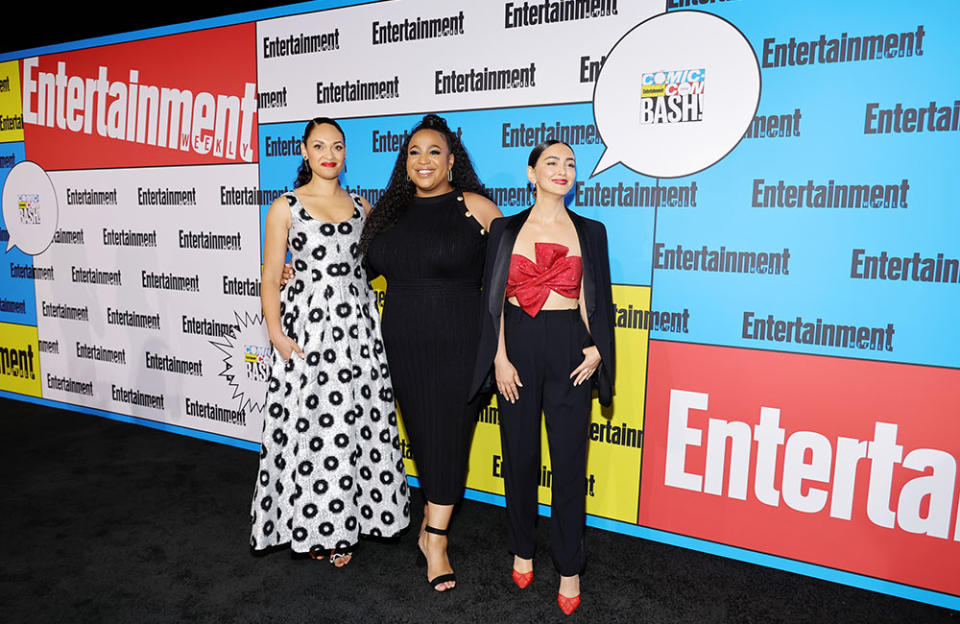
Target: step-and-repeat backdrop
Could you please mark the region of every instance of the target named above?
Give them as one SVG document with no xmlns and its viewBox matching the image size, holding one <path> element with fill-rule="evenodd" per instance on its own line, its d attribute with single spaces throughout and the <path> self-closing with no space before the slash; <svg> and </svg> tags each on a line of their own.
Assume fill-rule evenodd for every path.
<svg viewBox="0 0 960 624">
<path fill-rule="evenodd" d="M 255 448 L 260 437 L 269 345 L 261 317 L 259 276 L 263 217 L 272 199 L 292 188 L 304 120 L 323 114 L 341 119 L 349 151 L 343 185 L 376 203 L 406 134 L 425 112 L 440 112 L 462 137 L 493 200 L 509 215 L 532 203 L 525 173 L 527 154 L 540 140 L 558 138 L 574 146 L 580 171 L 569 208 L 607 224 L 616 310 L 617 386 L 613 407 L 593 410 L 585 491 L 591 525 L 751 560 L 960 609 L 960 520 L 956 463 L 960 457 L 960 224 L 951 187 L 959 163 L 960 93 L 951 77 L 960 63 L 959 8 L 952 2 L 761 3 L 744 0 L 329 1 L 175 27 L 176 34 L 139 33 L 0 56 L 0 180 L 3 184 L 0 289 L 0 393 Z M 467 495 L 498 503 L 503 490 L 496 401 L 478 415 Z M 544 452 L 540 502 L 549 506 L 551 467 Z M 418 474 L 407 444 L 408 472 Z"/>
</svg>

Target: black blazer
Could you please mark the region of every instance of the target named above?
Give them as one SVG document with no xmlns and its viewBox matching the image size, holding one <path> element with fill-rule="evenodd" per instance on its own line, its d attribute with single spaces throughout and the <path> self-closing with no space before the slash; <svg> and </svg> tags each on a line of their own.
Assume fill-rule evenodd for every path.
<svg viewBox="0 0 960 624">
<path fill-rule="evenodd" d="M 615 374 L 614 317 L 606 232 L 602 222 L 582 217 L 569 210 L 567 211 L 576 229 L 581 249 L 583 272 L 583 295 L 592 338 L 597 347 L 602 360 L 592 380 L 597 389 L 600 403 L 605 406 L 611 405 Z M 530 208 L 513 216 L 496 219 L 491 223 L 483 279 L 483 304 L 480 340 L 477 359 L 469 396 L 472 400 L 480 391 L 495 388 L 490 382 L 494 358 L 498 347 L 500 323 L 510 262 L 517 235 L 530 213 Z"/>
</svg>

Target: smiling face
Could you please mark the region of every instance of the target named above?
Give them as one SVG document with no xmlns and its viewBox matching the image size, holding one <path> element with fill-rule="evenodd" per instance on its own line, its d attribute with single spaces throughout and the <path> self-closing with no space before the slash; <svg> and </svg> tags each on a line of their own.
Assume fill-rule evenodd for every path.
<svg viewBox="0 0 960 624">
<path fill-rule="evenodd" d="M 569 192 L 575 183 L 576 175 L 576 167 L 574 153 L 566 144 L 558 143 L 547 147 L 540 155 L 534 167 L 527 167 L 528 178 L 535 187 L 539 197 L 543 192 L 562 196 Z"/>
<path fill-rule="evenodd" d="M 448 179 L 448 173 L 454 162 L 454 157 L 444 135 L 437 131 L 428 129 L 423 129 L 411 136 L 407 150 L 406 165 L 407 174 L 416 187 L 416 196 L 429 196 L 443 194 L 454 190 Z"/>
<path fill-rule="evenodd" d="M 326 179 L 334 179 L 339 175 L 343 168 L 345 160 L 346 149 L 343 135 L 334 126 L 324 123 L 316 126 L 310 133 L 305 143 L 301 143 L 301 155 L 308 160 L 314 175 Z"/>
</svg>

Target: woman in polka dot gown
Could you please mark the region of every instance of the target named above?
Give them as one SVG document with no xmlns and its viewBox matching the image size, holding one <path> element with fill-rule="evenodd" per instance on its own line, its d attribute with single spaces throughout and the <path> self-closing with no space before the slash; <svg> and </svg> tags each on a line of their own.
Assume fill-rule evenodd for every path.
<svg viewBox="0 0 960 624">
<path fill-rule="evenodd" d="M 308 552 L 315 558 L 329 554 L 331 562 L 344 566 L 360 534 L 391 537 L 409 524 L 409 503 L 392 389 L 374 301 L 357 257 L 357 246 L 369 203 L 342 190 L 337 179 L 344 166 L 345 140 L 339 125 L 331 119 L 317 118 L 307 124 L 301 146 L 303 158 L 294 191 L 274 200 L 266 217 L 262 293 L 264 316 L 274 350 L 265 411 L 260 464 L 251 511 L 251 546 L 257 550 L 288 543 L 295 552 Z M 286 251 L 290 250 L 296 275 L 281 295 L 280 282 Z"/>
</svg>

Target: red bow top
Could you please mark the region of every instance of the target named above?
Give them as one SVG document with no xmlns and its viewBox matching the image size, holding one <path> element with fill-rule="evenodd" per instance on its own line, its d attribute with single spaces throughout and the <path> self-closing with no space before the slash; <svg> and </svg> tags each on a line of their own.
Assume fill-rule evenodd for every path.
<svg viewBox="0 0 960 624">
<path fill-rule="evenodd" d="M 522 309 L 532 316 L 536 316 L 548 297 L 551 289 L 566 298 L 579 299 L 582 271 L 582 258 L 578 256 L 567 256 L 568 248 L 561 244 L 537 242 L 535 246 L 536 263 L 521 254 L 512 254 L 507 281 L 506 297 L 516 297 Z"/>
</svg>

